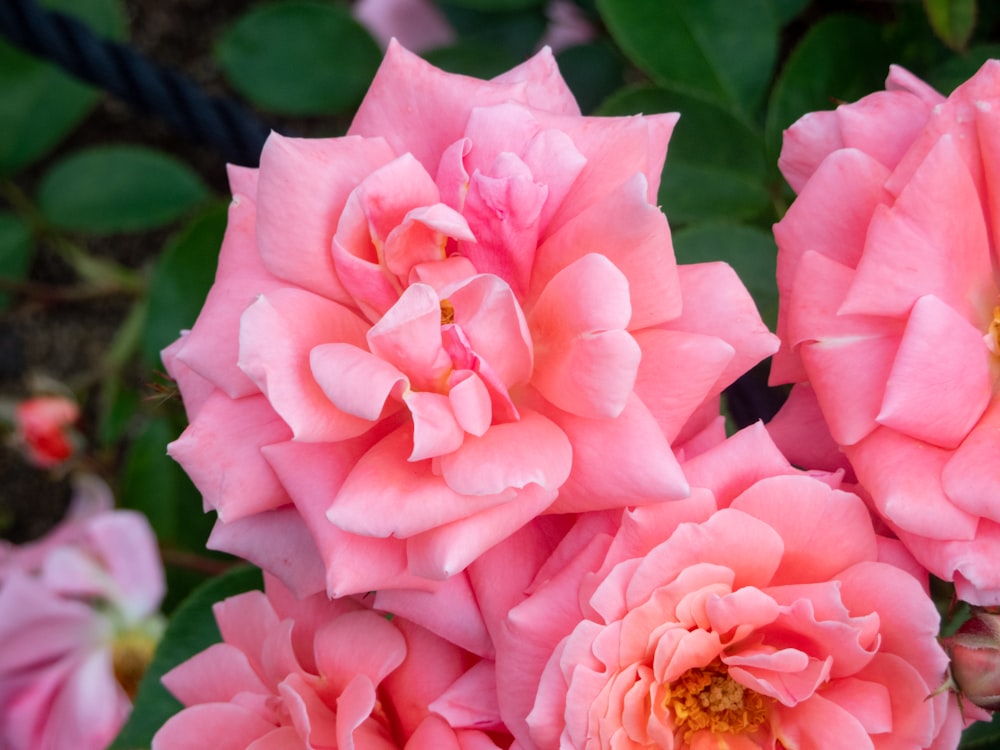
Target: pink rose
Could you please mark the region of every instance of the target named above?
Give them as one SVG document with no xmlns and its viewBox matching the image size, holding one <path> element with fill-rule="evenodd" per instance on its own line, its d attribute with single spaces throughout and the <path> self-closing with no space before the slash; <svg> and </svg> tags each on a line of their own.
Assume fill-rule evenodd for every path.
<svg viewBox="0 0 1000 750">
<path fill-rule="evenodd" d="M 75 451 L 71 428 L 79 417 L 79 406 L 72 400 L 62 396 L 38 396 L 22 401 L 15 409 L 16 438 L 23 447 L 25 454 L 32 463 L 42 468 L 51 468 L 59 465 L 72 456 Z"/>
<path fill-rule="evenodd" d="M 676 268 L 667 220 L 653 203 L 675 116 L 583 118 L 547 50 L 491 82 L 446 74 L 393 44 L 346 138 L 300 140 L 271 135 L 257 170 L 232 170 L 234 198 L 215 285 L 194 328 L 165 352 L 167 367 L 180 384 L 192 424 L 169 449 L 220 516 L 211 544 L 251 559 L 305 595 L 323 588 L 335 596 L 396 587 L 428 588 L 462 570 L 481 553 L 541 513 L 586 511 L 675 500 L 688 492 L 672 449 L 719 419 L 719 392 L 776 347 L 737 276 L 723 263 Z"/>
<path fill-rule="evenodd" d="M 955 696 L 932 693 L 945 682 L 948 660 L 937 640 L 939 617 L 923 580 L 887 561 L 906 558 L 895 540 L 877 537 L 863 501 L 838 487 L 837 475 L 808 476 L 791 468 L 757 424 L 684 464 L 693 486 L 691 497 L 677 503 L 626 510 L 619 523 L 609 514 L 584 514 L 553 549 L 545 529 L 533 525 L 489 552 L 469 569 L 478 597 L 494 628 L 500 709 L 521 748 L 734 748 L 954 748 L 963 723 Z M 533 550 L 554 550 L 540 561 Z"/>
<path fill-rule="evenodd" d="M 497 746 L 483 730 L 500 730 L 492 667 L 401 618 L 390 619 L 365 607 L 359 598 L 328 599 L 320 593 L 299 601 L 273 577 L 265 576 L 265 590 L 245 593 L 216 604 L 214 610 L 223 640 L 167 673 L 162 680 L 186 707 L 166 722 L 153 739 L 152 750 L 235 750 L 270 747 L 289 750 L 328 747 L 386 750 L 405 747 L 409 750 L 496 750 Z"/>
<path fill-rule="evenodd" d="M 112 511 L 109 489 L 95 477 L 78 477 L 74 504 L 69 517 L 48 536 L 27 546 L 0 548 L 0 746 L 7 750 L 104 750 L 119 731 L 131 708 L 131 701 L 163 626 L 157 611 L 164 592 L 163 574 L 153 533 L 143 515 L 129 511 Z"/>
<path fill-rule="evenodd" d="M 774 360 L 773 381 L 808 384 L 810 393 L 788 407 L 782 430 L 794 434 L 793 423 L 816 423 L 817 412 L 826 420 L 818 444 L 839 446 L 884 519 L 922 564 L 940 578 L 954 581 L 961 599 L 980 604 L 1000 604 L 1000 568 L 995 561 L 1000 538 L 1000 462 L 1000 403 L 995 396 L 1000 368 L 1000 292 L 997 274 L 997 203 L 992 175 L 1000 166 L 996 135 L 1000 130 L 1000 62 L 992 61 L 946 99 L 904 71 L 893 67 L 886 90 L 828 112 L 809 114 L 787 130 L 780 165 L 799 196 L 774 231 L 779 248 L 778 283 L 782 298 L 777 329 L 785 345 Z M 823 449 L 828 465 L 836 450 Z"/>
</svg>

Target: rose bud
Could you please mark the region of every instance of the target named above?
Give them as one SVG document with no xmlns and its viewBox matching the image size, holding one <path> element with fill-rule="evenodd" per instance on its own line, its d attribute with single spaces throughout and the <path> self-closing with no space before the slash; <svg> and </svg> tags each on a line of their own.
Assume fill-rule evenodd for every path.
<svg viewBox="0 0 1000 750">
<path fill-rule="evenodd" d="M 992 711 L 1000 710 L 1000 615 L 978 610 L 958 630 L 953 637 L 942 639 L 950 655 L 952 676 L 963 698 L 982 708 Z"/>
</svg>

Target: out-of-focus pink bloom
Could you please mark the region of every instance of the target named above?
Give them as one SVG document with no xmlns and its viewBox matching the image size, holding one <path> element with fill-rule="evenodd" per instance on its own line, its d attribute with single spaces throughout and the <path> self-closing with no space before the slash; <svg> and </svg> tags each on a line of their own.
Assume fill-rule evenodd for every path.
<svg viewBox="0 0 1000 750">
<path fill-rule="evenodd" d="M 837 475 L 814 477 L 793 470 L 757 424 L 684 464 L 693 488 L 688 500 L 626 511 L 619 523 L 610 513 L 582 515 L 546 558 L 535 552 L 552 548 L 542 528 L 532 525 L 486 554 L 469 569 L 478 598 L 494 630 L 500 709 L 521 748 L 733 748 L 955 748 L 963 720 L 954 694 L 930 695 L 945 682 L 948 659 L 937 640 L 939 616 L 922 580 L 888 561 L 906 555 L 896 541 L 876 536 L 867 508 L 857 496 L 837 488 Z"/>
<path fill-rule="evenodd" d="M 265 592 L 249 592 L 223 601 L 213 607 L 223 640 L 167 673 L 162 681 L 186 707 L 163 726 L 153 739 L 152 750 L 242 750 L 246 748 L 281 748 L 289 750 L 329 747 L 387 750 L 404 747 L 410 750 L 493 750 L 498 747 L 485 732 L 500 730 L 492 667 L 401 618 L 388 619 L 352 597 L 330 600 L 321 594 L 298 600 L 273 577 L 265 576 Z"/>
<path fill-rule="evenodd" d="M 962 624 L 953 636 L 943 639 L 946 648 L 951 658 L 951 672 L 958 691 L 964 700 L 991 711 L 1000 710 L 1000 614 L 979 610 L 973 612 L 972 616 Z"/>
<path fill-rule="evenodd" d="M 457 36 L 446 16 L 432 0 L 359 0 L 352 5 L 352 14 L 384 49 L 393 38 L 406 48 L 418 53 L 455 43 Z M 549 46 L 554 52 L 590 41 L 595 35 L 595 28 L 578 6 L 570 0 L 549 0 L 545 10 L 548 24 L 538 47 Z"/>
<path fill-rule="evenodd" d="M 827 425 L 820 444 L 838 444 L 881 515 L 922 564 L 940 578 L 954 581 L 960 598 L 979 604 L 1000 604 L 1000 571 L 996 553 L 1000 545 L 1000 401 L 996 396 L 1000 366 L 1000 284 L 997 273 L 1000 206 L 995 177 L 1000 167 L 1000 61 L 991 61 L 946 99 L 906 72 L 893 67 L 885 90 L 832 111 L 809 114 L 786 131 L 780 166 L 799 195 L 775 231 L 778 246 L 779 332 L 784 344 L 771 369 L 774 382 L 808 383 L 810 394 L 790 405 L 781 430 L 792 435 L 791 422 L 814 422 L 818 409 Z"/>
<path fill-rule="evenodd" d="M 456 35 L 445 15 L 432 0 L 359 0 L 352 5 L 352 13 L 357 21 L 364 26 L 384 50 L 393 38 L 406 48 L 418 53 L 438 47 L 449 45 L 455 41 Z"/>
<path fill-rule="evenodd" d="M 24 400 L 16 407 L 15 416 L 16 438 L 30 461 L 41 468 L 51 468 L 59 465 L 72 456 L 75 450 L 71 428 L 79 417 L 79 408 L 75 401 L 63 396 L 38 396 Z"/>
<path fill-rule="evenodd" d="M 163 574 L 154 535 L 143 515 L 129 511 L 112 511 L 109 489 L 95 477 L 78 477 L 74 504 L 69 517 L 48 536 L 30 545 L 0 548 L 0 746 L 7 750 L 103 750 L 117 734 L 130 710 L 132 698 L 163 626 L 157 611 L 164 592 Z"/>
<path fill-rule="evenodd" d="M 720 263 L 676 267 L 667 220 L 653 202 L 675 115 L 583 118 L 547 50 L 491 82 L 447 74 L 393 44 L 346 137 L 324 140 L 269 138 L 258 170 L 232 170 L 234 198 L 215 285 L 195 326 L 163 355 L 187 402 L 191 425 L 170 448 L 221 520 L 211 544 L 244 556 L 284 579 L 300 596 L 324 588 L 333 596 L 404 587 L 428 588 L 462 570 L 481 553 L 541 513 L 586 511 L 675 500 L 688 492 L 672 449 L 717 420 L 719 392 L 777 345 L 732 269 Z"/>
</svg>

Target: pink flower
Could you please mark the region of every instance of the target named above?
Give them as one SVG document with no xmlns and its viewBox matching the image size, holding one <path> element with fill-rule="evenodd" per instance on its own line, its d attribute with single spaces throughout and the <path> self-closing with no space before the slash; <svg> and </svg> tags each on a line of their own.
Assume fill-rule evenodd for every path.
<svg viewBox="0 0 1000 750">
<path fill-rule="evenodd" d="M 183 465 L 221 520 L 211 544 L 247 557 L 285 580 L 301 595 L 325 588 L 335 596 L 396 587 L 427 587 L 460 571 L 488 548 L 543 512 L 578 512 L 683 498 L 688 489 L 671 449 L 719 418 L 719 392 L 776 347 L 737 276 L 723 263 L 676 268 L 666 217 L 652 204 L 675 116 L 583 118 L 547 51 L 491 82 L 443 73 L 393 44 L 346 138 L 310 141 L 271 136 L 264 149 L 259 170 L 232 170 L 234 198 L 215 285 L 195 326 L 163 355 L 187 402 L 191 425 L 168 451 Z"/>
<path fill-rule="evenodd" d="M 820 443 L 838 445 L 885 520 L 921 563 L 937 576 L 955 582 L 960 598 L 979 604 L 1000 604 L 1000 567 L 995 564 L 1000 539 L 1000 463 L 1000 401 L 995 397 L 1000 369 L 1000 288 L 997 273 L 997 195 L 993 176 L 1000 166 L 997 138 L 1000 110 L 1000 62 L 992 61 L 946 99 L 901 69 L 892 68 L 886 90 L 832 111 L 808 115 L 787 130 L 780 165 L 799 196 L 774 231 L 779 246 L 778 281 L 782 299 L 777 330 L 785 345 L 776 357 L 771 375 L 776 382 L 808 383 L 810 390 L 783 418 L 786 432 L 822 413 L 829 434 Z M 829 465 L 834 452 L 822 448 Z"/>
<path fill-rule="evenodd" d="M 52 468 L 62 463 L 72 456 L 75 451 L 71 428 L 79 417 L 79 406 L 72 400 L 62 396 L 38 396 L 22 401 L 15 409 L 16 436 L 30 462 L 42 468 Z"/>
<path fill-rule="evenodd" d="M 249 592 L 218 603 L 213 610 L 224 640 L 167 673 L 162 681 L 187 707 L 166 722 L 153 739 L 152 750 L 230 750 L 280 747 L 287 750 L 329 747 L 381 750 L 404 747 L 413 750 L 494 750 L 498 747 L 483 730 L 500 730 L 491 666 L 406 621 L 370 611 L 356 598 L 329 600 L 321 593 L 299 601 L 273 577 L 265 577 L 265 592 Z"/>
<path fill-rule="evenodd" d="M 877 537 L 863 501 L 838 487 L 837 475 L 809 476 L 792 470 L 758 424 L 684 464 L 693 485 L 691 497 L 678 503 L 627 510 L 619 523 L 609 514 L 583 514 L 542 564 L 530 550 L 552 548 L 539 527 L 532 526 L 488 553 L 470 569 L 476 592 L 494 627 L 500 709 L 521 748 L 733 748 L 954 748 L 963 722 L 954 695 L 932 693 L 945 682 L 948 660 L 936 638 L 940 620 L 923 581 L 886 560 L 906 559 L 896 541 Z"/>
<path fill-rule="evenodd" d="M 153 533 L 143 515 L 129 511 L 112 511 L 109 489 L 95 477 L 78 477 L 73 509 L 69 517 L 48 536 L 30 545 L 0 548 L 0 746 L 8 750 L 104 750 L 118 732 L 130 710 L 132 698 L 163 626 L 156 612 L 164 592 L 163 574 Z"/>
</svg>

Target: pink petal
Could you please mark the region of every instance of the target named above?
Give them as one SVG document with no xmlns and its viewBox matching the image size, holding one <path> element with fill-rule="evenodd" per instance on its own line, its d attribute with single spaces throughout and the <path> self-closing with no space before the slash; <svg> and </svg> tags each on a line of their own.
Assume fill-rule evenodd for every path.
<svg viewBox="0 0 1000 750">
<path fill-rule="evenodd" d="M 529 318 L 536 355 L 533 384 L 546 399 L 565 411 L 584 417 L 616 417 L 623 410 L 634 385 L 641 355 L 638 344 L 625 330 L 631 315 L 627 280 L 606 257 L 591 253 L 579 259 L 555 275 L 542 292 Z"/>
<path fill-rule="evenodd" d="M 409 391 L 403 398 L 413 417 L 413 449 L 408 459 L 413 462 L 444 455 L 459 449 L 463 442 L 465 433 L 455 417 L 449 396 L 436 393 Z"/>
<path fill-rule="evenodd" d="M 979 419 L 992 397 L 991 356 L 982 339 L 982 334 L 950 307 L 934 296 L 928 295 L 918 299 L 913 308 L 888 380 L 878 422 L 917 439 L 945 448 L 955 448 Z"/>
<path fill-rule="evenodd" d="M 805 114 L 783 133 L 782 148 L 778 161 L 779 169 L 794 191 L 798 194 L 802 191 L 825 158 L 843 147 L 843 142 L 836 113 L 831 111 L 818 111 Z"/>
<path fill-rule="evenodd" d="M 395 156 L 384 140 L 377 138 L 296 139 L 272 133 L 262 150 L 257 197 L 257 240 L 264 265 L 272 274 L 295 285 L 337 301 L 348 303 L 349 299 L 337 276 L 330 250 L 338 219 L 350 193 L 360 181 Z"/>
<path fill-rule="evenodd" d="M 376 686 L 391 672 L 401 664 L 407 653 L 405 640 L 397 628 L 383 616 L 373 612 L 363 610 L 343 614 L 322 626 L 316 635 L 315 642 L 316 663 L 319 671 L 334 692 L 338 693 L 346 689 L 349 682 L 357 675 L 364 675 Z"/>
<path fill-rule="evenodd" d="M 437 47 L 447 46 L 454 43 L 456 34 L 443 11 L 429 0 L 361 0 L 350 7 L 355 19 L 364 26 L 384 49 L 394 38 L 406 48 L 418 53 Z"/>
<path fill-rule="evenodd" d="M 500 718 L 496 684 L 495 665 L 485 660 L 477 663 L 434 701 L 429 708 L 447 720 L 452 727 L 474 728 L 503 731 L 505 728 Z"/>
<path fill-rule="evenodd" d="M 468 435 L 460 448 L 441 458 L 440 466 L 442 478 L 452 490 L 462 495 L 481 496 L 495 495 L 511 488 L 520 489 L 534 483 L 547 490 L 557 490 L 567 479 L 573 459 L 573 450 L 567 437 L 557 425 L 537 412 L 523 410 L 520 421 L 494 425 L 482 436 Z"/>
<path fill-rule="evenodd" d="M 261 446 L 290 439 L 291 431 L 261 394 L 233 400 L 218 391 L 206 401 L 196 417 L 178 439 L 167 446 L 168 454 L 182 466 L 202 495 L 206 507 L 216 510 L 223 521 L 230 521 L 278 507 L 288 502 L 288 496 L 260 452 Z"/>
<path fill-rule="evenodd" d="M 410 387 L 406 376 L 393 365 L 363 349 L 344 343 L 329 343 L 316 346 L 309 353 L 311 371 L 322 391 L 336 407 L 347 414 L 374 422 L 385 415 L 389 396 L 399 397 L 404 389 Z"/>
<path fill-rule="evenodd" d="M 240 332 L 240 366 L 267 397 L 273 408 L 291 428 L 296 439 L 307 441 L 339 440 L 361 434 L 372 426 L 370 422 L 341 411 L 330 402 L 312 375 L 309 364 L 309 351 L 319 344 L 341 342 L 363 347 L 366 323 L 345 307 L 302 290 L 287 288 L 259 297 L 242 316 Z"/>
<path fill-rule="evenodd" d="M 849 465 L 838 444 L 830 434 L 830 429 L 822 413 L 814 389 L 807 383 L 799 383 L 792 388 L 788 398 L 783 406 L 767 425 L 768 433 L 775 444 L 792 464 L 807 467 L 826 471 L 849 470 Z"/>
<path fill-rule="evenodd" d="M 442 347 L 441 328 L 441 305 L 437 294 L 431 287 L 423 284 L 415 284 L 408 287 L 399 299 L 367 333 L 368 347 L 375 356 L 382 358 L 408 376 L 414 388 L 418 390 L 435 390 L 447 375 L 453 363 Z"/>
<path fill-rule="evenodd" d="M 448 397 L 451 409 L 457 422 L 463 430 L 477 436 L 482 436 L 488 429 L 492 420 L 492 407 L 489 392 L 483 381 L 476 373 L 466 370 L 455 370 L 449 378 L 449 385 Z"/>
<path fill-rule="evenodd" d="M 186 706 L 208 703 L 228 703 L 241 692 L 248 691 L 266 695 L 271 689 L 263 683 L 243 652 L 233 645 L 226 643 L 216 643 L 170 670 L 161 679 L 165 687 Z"/>
<path fill-rule="evenodd" d="M 989 406 L 982 418 L 949 458 L 942 472 L 942 485 L 948 497 L 956 506 L 969 513 L 1000 522 L 1000 505 L 996 501 L 996 488 L 1000 486 L 1000 462 L 994 459 L 1000 455 L 1000 400 L 995 399 Z"/>
<path fill-rule="evenodd" d="M 874 750 L 874 745 L 860 722 L 841 707 L 819 695 L 814 695 L 809 699 L 791 707 L 776 705 L 772 717 L 772 726 L 778 740 L 787 747 L 794 748 L 822 747 L 826 750 L 862 750 L 868 748 Z"/>
<path fill-rule="evenodd" d="M 214 703 L 194 706 L 174 715 L 158 730 L 152 741 L 152 750 L 244 750 L 256 740 L 277 729 L 275 725 L 247 709 L 232 703 Z"/>
</svg>

